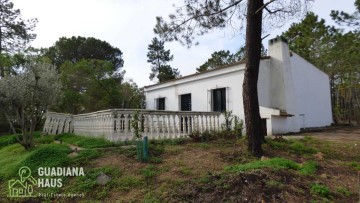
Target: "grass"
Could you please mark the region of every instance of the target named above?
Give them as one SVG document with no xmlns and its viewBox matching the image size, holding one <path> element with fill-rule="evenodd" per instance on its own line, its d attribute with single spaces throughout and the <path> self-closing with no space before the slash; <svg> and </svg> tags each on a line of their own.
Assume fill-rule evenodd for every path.
<svg viewBox="0 0 360 203">
<path fill-rule="evenodd" d="M 3 136 L 0 136 L 0 149 L 5 146 L 7 146 L 11 144 L 13 144 L 17 142 L 16 137 L 15 135 L 7 135 Z"/>
<path fill-rule="evenodd" d="M 279 140 L 279 141 L 268 139 L 267 140 L 268 145 L 273 149 L 279 150 L 283 150 L 291 152 L 291 153 L 299 155 L 312 154 L 316 153 L 316 150 L 313 148 L 306 145 L 306 144 L 315 142 L 313 138 L 306 138 L 306 137 L 303 139 L 298 141 L 286 140 Z"/>
<path fill-rule="evenodd" d="M 315 174 L 317 166 L 316 162 L 312 161 L 306 162 L 305 163 L 301 165 L 293 161 L 283 158 L 276 157 L 266 160 L 259 160 L 243 164 L 234 165 L 229 167 L 225 167 L 225 171 L 234 172 L 244 172 L 258 169 L 269 168 L 276 170 L 279 169 L 286 169 L 297 170 L 301 174 L 307 175 L 311 175 Z"/>
<path fill-rule="evenodd" d="M 78 136 L 73 134 L 62 134 L 55 136 L 56 141 L 57 140 L 61 140 L 64 142 L 78 146 L 84 148 L 89 149 L 98 148 L 102 148 L 118 146 L 117 144 L 104 139 L 105 138 L 91 138 L 82 136 Z"/>
<path fill-rule="evenodd" d="M 21 167 L 21 163 L 29 157 L 32 153 L 25 150 L 23 146 L 19 144 L 11 144 L 13 145 L 6 146 L 1 149 L 0 150 L 0 166 L 1 164 L 0 171 L 0 180 L 6 180 L 13 176 L 18 174 L 17 173 L 18 169 Z"/>
<path fill-rule="evenodd" d="M 321 182 L 325 180 L 315 176 L 318 168 L 329 171 L 329 167 L 325 167 L 330 156 L 324 156 L 324 160 L 314 161 L 312 154 L 323 151 L 332 145 L 309 137 L 299 140 L 268 140 L 263 149 L 268 156 L 283 156 L 267 159 L 262 161 L 249 155 L 246 149 L 245 139 L 226 139 L 220 138 L 209 141 L 195 142 L 189 139 L 163 140 L 153 140 L 149 141 L 150 159 L 148 164 L 136 162 L 136 149 L 131 147 L 121 148 L 111 148 L 123 145 L 126 143 L 112 143 L 103 139 L 85 137 L 68 134 L 41 137 L 40 134 L 36 134 L 35 139 L 36 148 L 26 151 L 21 145 L 12 143 L 13 136 L 0 136 L 0 196 L 7 192 L 6 181 L 17 175 L 17 169 L 25 164 L 31 168 L 55 166 L 56 167 L 77 166 L 84 167 L 85 176 L 77 177 L 64 177 L 63 182 L 63 188 L 50 189 L 41 191 L 60 193 L 85 193 L 86 199 L 74 199 L 74 201 L 129 202 L 161 202 L 206 201 L 208 197 L 223 196 L 217 202 L 239 200 L 239 196 L 248 198 L 254 196 L 264 195 L 266 202 L 272 202 L 267 197 L 282 194 L 279 190 L 291 195 L 305 196 L 304 201 L 308 202 L 312 199 L 327 201 L 333 199 L 342 198 L 346 200 L 353 200 L 356 193 L 351 186 L 349 189 L 332 185 L 326 181 L 327 185 L 317 184 L 308 185 L 312 182 Z M 356 159 L 351 159 L 351 151 L 341 145 L 337 146 L 335 150 L 342 151 L 342 155 L 337 158 L 346 158 L 339 167 L 352 171 L 349 167 L 356 169 L 360 167 Z M 65 143 L 76 145 L 86 149 L 80 151 L 76 157 L 67 156 L 72 150 L 65 144 L 54 144 L 53 139 L 60 139 Z M 96 179 L 103 172 L 112 179 L 105 185 L 96 184 Z M 251 188 L 261 188 L 263 193 L 252 192 Z M 341 181 L 350 181 L 345 175 Z M 304 160 L 302 164 L 293 160 Z M 44 199 L 48 201 L 55 201 L 52 199 Z M 257 169 L 256 173 L 249 172 Z M 200 156 L 193 156 L 196 152 Z M 286 187 L 289 183 L 293 187 Z M 335 192 L 331 194 L 330 188 Z M 268 169 L 263 173 L 262 169 Z M 325 170 L 326 174 L 332 174 Z M 197 198 L 201 196 L 206 199 Z"/>
<path fill-rule="evenodd" d="M 296 163 L 290 160 L 283 158 L 275 157 L 277 158 L 274 158 L 262 161 L 261 160 L 255 161 L 248 163 L 236 165 L 228 167 L 225 168 L 226 171 L 235 172 L 243 172 L 258 169 L 268 168 L 277 169 L 292 169 L 297 170 L 301 167 Z"/>
<path fill-rule="evenodd" d="M 330 191 L 328 187 L 324 185 L 320 184 L 312 184 L 310 189 L 312 193 L 313 193 L 325 198 L 331 198 L 330 193 Z"/>
</svg>

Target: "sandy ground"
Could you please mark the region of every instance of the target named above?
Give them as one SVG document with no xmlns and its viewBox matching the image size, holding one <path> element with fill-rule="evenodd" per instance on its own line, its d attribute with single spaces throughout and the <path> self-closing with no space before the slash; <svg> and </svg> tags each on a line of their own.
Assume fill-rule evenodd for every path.
<svg viewBox="0 0 360 203">
<path fill-rule="evenodd" d="M 309 132 L 303 132 L 298 134 L 290 135 L 284 135 L 282 136 L 286 139 L 293 139 L 302 138 L 305 136 L 311 136 L 318 139 L 330 141 L 345 142 L 360 142 L 360 126 L 356 126 L 352 127 L 348 126 L 332 126 L 327 128 L 312 130 L 307 131 Z M 275 136 L 270 136 L 273 137 Z"/>
</svg>

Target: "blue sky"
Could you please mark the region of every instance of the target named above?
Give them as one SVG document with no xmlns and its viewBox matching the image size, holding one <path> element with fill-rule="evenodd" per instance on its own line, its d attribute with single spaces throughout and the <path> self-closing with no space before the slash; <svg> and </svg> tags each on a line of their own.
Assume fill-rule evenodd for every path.
<svg viewBox="0 0 360 203">
<path fill-rule="evenodd" d="M 121 49 L 124 54 L 123 58 L 125 62 L 123 69 L 126 70 L 125 79 L 132 79 L 140 86 L 149 85 L 155 83 L 149 80 L 150 66 L 146 61 L 147 47 L 154 35 L 153 30 L 156 21 L 154 17 L 159 16 L 167 17 L 174 9 L 172 5 L 181 5 L 182 0 L 85 0 L 12 0 L 16 8 L 20 9 L 24 18 L 38 18 L 39 22 L 35 30 L 37 37 L 31 44 L 35 47 L 48 47 L 52 45 L 61 37 L 81 36 L 88 37 L 94 37 L 108 42 L 112 45 Z M 196 68 L 207 60 L 212 52 L 224 49 L 226 50 L 235 51 L 244 44 L 244 35 L 234 35 L 226 30 L 217 30 L 198 38 L 199 45 L 189 48 L 185 47 L 176 42 L 168 43 L 164 46 L 169 49 L 174 56 L 174 60 L 169 64 L 174 68 L 178 68 L 183 76 L 194 73 Z M 329 16 L 331 10 L 343 10 L 349 12 L 354 12 L 354 0 L 331 1 L 327 0 L 315 0 L 312 6 L 311 10 L 321 17 L 325 19 L 328 24 L 334 24 L 331 20 Z M 266 39 L 270 39 L 280 34 L 288 28 L 292 22 L 298 22 L 302 19 L 296 19 L 278 28 L 274 28 L 266 33 L 271 35 Z"/>
</svg>

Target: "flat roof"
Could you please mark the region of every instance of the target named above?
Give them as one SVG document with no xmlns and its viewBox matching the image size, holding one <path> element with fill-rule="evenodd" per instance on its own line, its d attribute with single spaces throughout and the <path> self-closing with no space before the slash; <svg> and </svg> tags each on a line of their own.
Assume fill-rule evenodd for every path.
<svg viewBox="0 0 360 203">
<path fill-rule="evenodd" d="M 159 85 L 160 85 L 171 82 L 178 80 L 179 80 L 195 76 L 211 72 L 220 70 L 231 67 L 237 65 L 243 64 L 246 62 L 244 61 L 240 61 L 238 62 L 237 62 L 221 66 L 208 70 L 201 72 L 196 73 L 184 76 L 174 79 L 169 80 L 161 83 L 145 86 L 143 87 L 146 88 L 153 87 Z M 262 59 L 260 60 L 270 59 L 270 56 L 265 56 L 260 58 Z"/>
</svg>

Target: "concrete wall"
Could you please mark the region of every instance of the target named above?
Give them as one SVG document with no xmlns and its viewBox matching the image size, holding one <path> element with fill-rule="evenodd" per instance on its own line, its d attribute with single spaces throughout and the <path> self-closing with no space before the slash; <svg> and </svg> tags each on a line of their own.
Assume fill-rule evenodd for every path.
<svg viewBox="0 0 360 203">
<path fill-rule="evenodd" d="M 296 88 L 296 94 L 298 110 L 297 115 L 300 128 L 318 127 L 329 126 L 333 122 L 332 117 L 331 103 L 330 92 L 330 87 L 329 78 L 327 74 L 326 74 L 298 55 L 293 52 L 293 56 L 290 58 L 293 76 L 294 83 Z"/>
<path fill-rule="evenodd" d="M 261 60 L 260 67 L 258 85 L 258 93 L 261 117 L 267 119 L 267 134 L 279 134 L 291 132 L 299 132 L 300 128 L 328 126 L 332 123 L 329 80 L 328 76 L 294 53 L 290 58 L 290 54 L 287 43 L 278 38 L 269 41 L 269 58 Z M 242 119 L 244 118 L 242 95 L 242 85 L 243 81 L 245 64 L 238 63 L 228 67 L 194 75 L 188 76 L 162 84 L 145 87 L 146 99 L 146 108 L 150 110 L 156 109 L 155 99 L 165 97 L 165 110 L 180 111 L 180 95 L 191 93 L 192 97 L 192 111 L 212 111 L 211 96 L 211 90 L 219 88 L 226 88 L 226 110 L 231 111 Z"/>
</svg>

